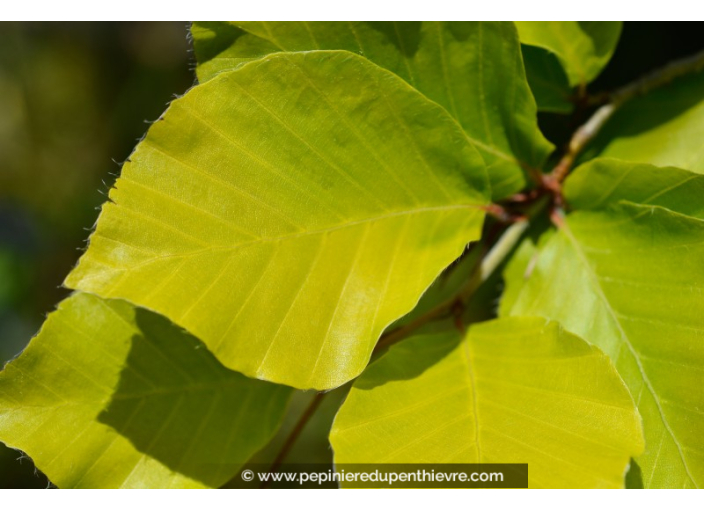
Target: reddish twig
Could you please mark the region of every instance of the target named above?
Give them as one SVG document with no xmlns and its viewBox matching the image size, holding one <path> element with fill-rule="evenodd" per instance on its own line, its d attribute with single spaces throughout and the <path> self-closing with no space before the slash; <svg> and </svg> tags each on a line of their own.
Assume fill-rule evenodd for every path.
<svg viewBox="0 0 704 510">
<path fill-rule="evenodd" d="M 294 427 L 287 437 L 281 449 L 272 463 L 269 469 L 269 473 L 276 473 L 287 456 L 298 438 L 310 419 L 315 413 L 327 393 L 317 393 L 304 411 Z M 268 487 L 272 478 L 270 477 L 259 486 L 263 489 Z"/>
<path fill-rule="evenodd" d="M 603 105 L 596 110 L 589 119 L 576 130 L 571 139 L 564 155 L 553 169 L 551 173 L 543 178 L 543 186 L 561 199 L 561 183 L 571 169 L 577 157 L 585 147 L 596 135 L 617 110 L 626 102 L 634 98 L 645 94 L 672 81 L 680 76 L 704 70 L 704 51 L 695 55 L 675 61 L 607 95 L 608 103 Z"/>
</svg>

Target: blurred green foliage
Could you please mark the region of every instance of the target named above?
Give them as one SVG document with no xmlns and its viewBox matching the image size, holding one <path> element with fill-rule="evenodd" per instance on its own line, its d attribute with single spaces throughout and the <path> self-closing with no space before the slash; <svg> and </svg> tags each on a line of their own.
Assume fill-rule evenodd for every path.
<svg viewBox="0 0 704 510">
<path fill-rule="evenodd" d="M 148 126 L 145 122 L 157 119 L 174 95 L 184 93 L 194 82 L 188 39 L 187 22 L 168 23 L 0 23 L 0 363 L 14 357 L 37 331 L 45 316 L 68 292 L 59 286 L 75 262 L 97 217 L 96 208 L 106 199 L 100 192 L 106 192 L 119 168 L 117 163 L 125 160 Z M 21 454 L 0 446 L 0 487 L 46 487 L 48 481 L 35 474 L 30 459 L 16 460 Z"/>
</svg>

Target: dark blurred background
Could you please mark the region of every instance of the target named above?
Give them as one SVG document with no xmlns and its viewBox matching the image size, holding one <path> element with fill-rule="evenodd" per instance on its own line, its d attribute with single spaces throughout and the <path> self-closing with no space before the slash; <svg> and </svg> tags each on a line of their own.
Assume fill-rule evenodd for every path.
<svg viewBox="0 0 704 510">
<path fill-rule="evenodd" d="M 148 126 L 145 122 L 157 119 L 175 94 L 182 94 L 194 83 L 187 22 L 165 23 L 0 23 L 0 363 L 15 357 L 37 331 L 45 316 L 67 293 L 60 285 L 78 257 L 98 213 L 96 209 L 103 201 L 116 173 Z M 0 487 L 46 487 L 46 480 L 35 474 L 30 460 L 16 461 L 20 454 L 0 445 Z"/>
<path fill-rule="evenodd" d="M 183 94 L 194 82 L 192 54 L 188 42 L 187 22 L 144 23 L 0 23 L 0 364 L 16 356 L 37 331 L 47 313 L 68 293 L 59 286 L 75 262 L 98 215 L 97 210 L 120 167 L 152 120 L 157 119 L 173 96 Z M 673 59 L 704 49 L 704 23 L 626 23 L 614 59 L 589 90 L 598 92 L 611 89 Z M 0 445 L 0 488 L 21 487 L 46 487 L 48 482 L 25 457 Z M 570 119 L 552 115 L 541 115 L 540 121 L 549 137 L 559 145 L 570 135 Z"/>
</svg>

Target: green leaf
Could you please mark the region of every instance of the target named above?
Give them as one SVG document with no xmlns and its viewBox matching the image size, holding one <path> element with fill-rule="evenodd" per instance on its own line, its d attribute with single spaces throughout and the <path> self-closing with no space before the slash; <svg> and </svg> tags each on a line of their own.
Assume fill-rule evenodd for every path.
<svg viewBox="0 0 704 510">
<path fill-rule="evenodd" d="M 555 55 L 541 48 L 523 44 L 521 47 L 527 80 L 536 101 L 538 110 L 561 114 L 567 114 L 571 112 L 574 106 L 570 99 L 573 93 L 565 71 Z"/>
<path fill-rule="evenodd" d="M 519 33 L 520 41 L 525 44 L 542 48 L 556 55 L 565 70 L 571 86 L 585 85 L 598 76 L 610 59 L 616 47 L 622 28 L 622 22 L 616 21 L 601 22 L 595 21 L 517 21 L 515 23 Z"/>
<path fill-rule="evenodd" d="M 528 279 L 537 259 L 537 248 L 534 242 L 529 238 L 523 240 L 511 258 L 503 273 L 505 285 L 500 301 L 499 311 L 498 316 L 503 317 L 508 315 L 520 293 L 523 282 Z"/>
<path fill-rule="evenodd" d="M 704 256 L 704 221 L 688 214 L 700 214 L 702 209 L 684 201 L 692 199 L 683 182 L 700 188 L 699 177 L 691 173 L 686 179 L 680 170 L 633 165 L 629 170 L 622 163 L 601 161 L 582 168 L 567 182 L 570 203 L 605 208 L 572 213 L 539 252 L 534 269 L 524 283 L 511 311 L 513 315 L 538 315 L 560 321 L 567 329 L 600 347 L 611 357 L 635 398 L 644 422 L 647 449 L 638 460 L 645 488 L 698 487 L 704 483 L 704 442 L 701 432 L 704 395 L 701 391 L 704 359 L 703 325 L 704 305 L 700 298 L 704 289 L 704 273 L 701 262 Z M 641 203 L 625 202 L 627 198 Z"/>
<path fill-rule="evenodd" d="M 441 108 L 423 97 L 396 76 L 349 52 L 309 52 L 273 55 L 221 75 L 174 101 L 162 120 L 154 124 L 127 163 L 102 211 L 88 250 L 67 280 L 67 286 L 111 298 L 121 298 L 161 313 L 200 338 L 224 365 L 247 375 L 302 388 L 332 389 L 357 376 L 365 368 L 377 339 L 386 326 L 410 310 L 441 271 L 462 253 L 466 243 L 479 238 L 488 192 L 484 163 L 461 129 Z"/>
<path fill-rule="evenodd" d="M 628 471 L 626 475 L 626 489 L 643 489 L 642 473 L 637 463 L 633 460 L 632 460 Z"/>
<path fill-rule="evenodd" d="M 704 176 L 683 169 L 672 167 L 663 168 L 645 164 L 636 164 L 608 158 L 598 158 L 578 167 L 565 183 L 564 194 L 571 207 L 581 210 L 597 210 L 626 201 L 644 205 L 656 205 L 698 219 L 704 219 Z"/>
<path fill-rule="evenodd" d="M 676 79 L 671 85 L 651 91 L 646 95 L 630 100 L 618 109 L 591 145 L 586 155 L 590 156 L 597 155 L 659 166 L 673 166 L 699 173 L 704 173 L 704 145 L 700 142 L 704 137 L 704 71 L 689 76 Z"/>
<path fill-rule="evenodd" d="M 218 487 L 234 475 L 249 457 L 266 444 L 279 426 L 291 389 L 250 379 L 222 367 L 202 344 L 158 315 L 120 301 L 105 301 L 92 295 L 78 293 L 62 302 L 56 312 L 50 314 L 41 331 L 19 358 L 8 364 L 0 374 L 0 440 L 27 453 L 52 482 L 62 488 L 170 487 L 175 488 Z"/>
<path fill-rule="evenodd" d="M 606 356 L 577 337 L 566 332 L 556 323 L 534 318 L 508 318 L 472 326 L 465 339 L 457 332 L 419 335 L 394 346 L 355 382 L 334 423 L 330 436 L 336 463 L 528 463 L 529 487 L 622 487 L 631 456 L 640 453 L 643 447 L 640 420 L 631 397 Z"/>
<path fill-rule="evenodd" d="M 509 22 L 195 22 L 192 26 L 195 51 L 198 62 L 197 73 L 201 82 L 209 80 L 220 72 L 233 69 L 245 63 L 271 53 L 317 50 L 346 50 L 357 53 L 398 75 L 422 93 L 445 108 L 462 126 L 481 152 L 489 167 L 493 198 L 498 199 L 519 191 L 526 183 L 521 166 L 539 168 L 553 148 L 537 128 L 536 107 L 525 77 L 516 30 Z"/>
</svg>

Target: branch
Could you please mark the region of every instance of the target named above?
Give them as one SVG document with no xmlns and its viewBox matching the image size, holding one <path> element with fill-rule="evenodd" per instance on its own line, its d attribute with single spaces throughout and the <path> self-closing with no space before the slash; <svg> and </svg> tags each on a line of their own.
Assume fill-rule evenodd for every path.
<svg viewBox="0 0 704 510">
<path fill-rule="evenodd" d="M 576 159 L 588 142 L 592 140 L 601 129 L 606 122 L 613 114 L 619 105 L 612 102 L 599 107 L 594 113 L 586 122 L 577 129 L 570 140 L 566 152 L 554 168 L 551 173 L 544 177 L 544 183 L 546 187 L 552 191 L 559 191 L 559 183 L 564 180 Z"/>
<path fill-rule="evenodd" d="M 281 465 L 310 419 L 316 412 L 323 399 L 329 393 L 317 393 L 311 400 L 308 405 L 299 418 L 294 427 L 286 438 L 281 448 L 269 468 L 269 473 L 277 473 Z M 238 474 L 220 487 L 222 489 L 231 488 L 235 482 L 242 475 Z M 268 487 L 271 481 L 271 476 L 259 485 L 260 490 Z"/>
<path fill-rule="evenodd" d="M 481 262 L 465 285 L 453 296 L 437 305 L 409 323 L 382 336 L 373 352 L 378 353 L 393 344 L 403 339 L 426 324 L 451 312 L 459 305 L 464 305 L 481 284 L 489 278 L 518 243 L 529 224 L 528 217 L 523 217 L 512 224 L 506 229 L 501 237 L 481 260 Z M 539 201 L 540 208 L 544 205 L 545 201 Z"/>
<path fill-rule="evenodd" d="M 634 81 L 608 95 L 608 103 L 598 108 L 586 122 L 576 130 L 570 141 L 566 152 L 550 174 L 544 177 L 544 186 L 554 192 L 559 190 L 559 184 L 566 176 L 577 158 L 588 142 L 592 140 L 619 107 L 631 99 L 644 95 L 653 90 L 669 83 L 679 77 L 704 70 L 704 51 L 691 56 L 675 61 Z"/>
<path fill-rule="evenodd" d="M 659 69 L 650 73 L 631 83 L 619 89 L 610 95 L 611 102 L 620 105 L 633 98 L 644 95 L 655 89 L 667 84 L 679 77 L 704 70 L 704 50 L 697 54 L 674 61 Z"/>
<path fill-rule="evenodd" d="M 327 393 L 317 393 L 310 402 L 302 414 L 294 427 L 285 440 L 279 452 L 269 468 L 269 473 L 276 473 L 285 459 L 298 438 L 310 419 L 315 413 Z M 270 477 L 260 485 L 261 489 L 267 488 L 272 478 Z"/>
</svg>

